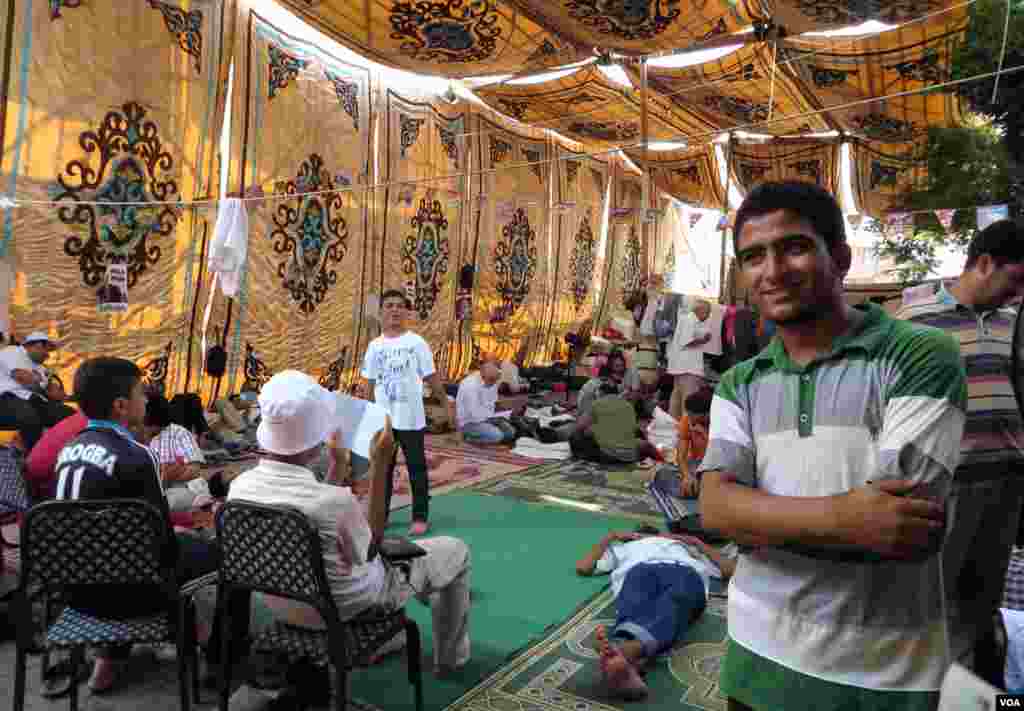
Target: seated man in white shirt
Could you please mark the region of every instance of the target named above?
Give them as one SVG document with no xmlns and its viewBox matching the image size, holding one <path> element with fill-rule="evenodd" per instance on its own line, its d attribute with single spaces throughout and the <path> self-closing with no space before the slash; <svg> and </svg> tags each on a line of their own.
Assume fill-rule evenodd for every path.
<svg viewBox="0 0 1024 711">
<path fill-rule="evenodd" d="M 326 576 L 342 619 L 350 619 L 375 608 L 398 609 L 414 595 L 432 608 L 435 674 L 442 675 L 462 668 L 469 661 L 470 551 L 463 541 L 448 536 L 416 540 L 428 554 L 412 561 L 408 583 L 401 571 L 387 566 L 376 552 L 386 521 L 384 506 L 387 469 L 395 445 L 389 422 L 374 437 L 371 453 L 371 488 L 368 521 L 359 502 L 349 489 L 319 482 L 309 467 L 320 457 L 322 444 L 338 429 L 339 398 L 317 384 L 309 375 L 295 371 L 282 371 L 265 383 L 259 396 L 262 419 L 256 434 L 259 445 L 267 454 L 257 466 L 233 480 L 227 499 L 299 508 L 318 528 L 322 539 Z M 320 616 L 311 608 L 268 596 L 258 597 L 279 617 L 292 624 L 321 628 Z"/>
<path fill-rule="evenodd" d="M 508 419 L 495 416 L 498 397 L 498 384 L 501 374 L 498 360 L 492 356 L 485 356 L 477 373 L 472 373 L 463 380 L 459 387 L 456 402 L 456 419 L 458 428 L 467 442 L 479 444 L 492 444 L 513 443 L 516 438 L 516 429 Z"/>
<path fill-rule="evenodd" d="M 611 586 L 616 599 L 617 618 L 610 637 L 602 626 L 596 632 L 605 683 L 613 696 L 633 700 L 646 696 L 647 688 L 637 669 L 672 646 L 700 616 L 706 607 L 710 578 L 728 579 L 735 570 L 735 545 L 729 546 L 729 552 L 724 554 L 695 537 L 660 533 L 652 527 L 644 526 L 636 533 L 609 533 L 576 563 L 577 575 L 611 574 Z"/>
<path fill-rule="evenodd" d="M 74 410 L 60 402 L 53 402 L 46 395 L 51 375 L 43 365 L 56 347 L 44 333 L 34 332 L 25 338 L 22 345 L 10 346 L 0 349 L 0 429 L 19 429 L 26 451 L 31 450 L 47 428 L 74 414 Z"/>
</svg>

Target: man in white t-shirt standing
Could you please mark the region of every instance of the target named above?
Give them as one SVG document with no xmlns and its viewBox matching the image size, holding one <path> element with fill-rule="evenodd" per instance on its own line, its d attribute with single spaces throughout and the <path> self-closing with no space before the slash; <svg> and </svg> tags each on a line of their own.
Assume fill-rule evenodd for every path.
<svg viewBox="0 0 1024 711">
<path fill-rule="evenodd" d="M 44 364 L 56 346 L 44 332 L 34 332 L 25 338 L 22 345 L 12 345 L 0 350 L 0 429 L 19 429 L 26 451 L 30 451 L 42 435 L 45 428 L 53 426 L 75 412 L 62 403 L 50 401 L 46 394 L 49 378 L 49 374 Z"/>
<path fill-rule="evenodd" d="M 430 383 L 432 395 L 445 405 L 450 422 L 454 423 L 454 407 L 448 400 L 444 387 L 436 371 L 430 347 L 422 337 L 406 329 L 405 322 L 411 305 L 402 291 L 390 290 L 383 293 L 381 300 L 382 335 L 373 340 L 368 346 L 361 375 L 369 381 L 372 399 L 386 409 L 391 418 L 393 433 L 405 456 L 413 499 L 413 513 L 409 536 L 422 536 L 429 530 L 429 482 L 424 448 L 425 444 L 426 418 L 423 400 L 423 381 Z M 385 511 L 389 511 L 393 489 L 394 471 L 397 448 L 388 473 L 385 500 Z"/>
</svg>

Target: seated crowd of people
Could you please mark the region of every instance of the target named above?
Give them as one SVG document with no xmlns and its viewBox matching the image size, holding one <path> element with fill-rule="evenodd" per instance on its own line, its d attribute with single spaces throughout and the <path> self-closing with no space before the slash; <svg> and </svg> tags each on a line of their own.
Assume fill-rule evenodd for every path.
<svg viewBox="0 0 1024 711">
<path fill-rule="evenodd" d="M 852 307 L 844 303 L 842 283 L 851 261 L 843 217 L 833 197 L 814 185 L 766 182 L 750 192 L 736 216 L 734 244 L 741 276 L 776 334 L 766 349 L 715 378 L 696 376 L 693 364 L 676 371 L 677 443 L 674 453 L 658 448 L 640 425 L 654 415 L 659 398 L 617 349 L 579 391 L 571 421 L 543 429 L 523 419 L 523 405 L 503 407 L 503 398 L 537 391 L 519 355 L 509 364 L 489 355 L 455 388 L 444 388 L 425 340 L 404 327 L 410 304 L 399 290 L 382 295 L 382 335 L 369 345 L 361 373 L 372 396 L 358 406 L 379 424 L 360 454 L 341 450 L 355 425 L 339 416 L 342 394 L 328 392 L 308 375 L 291 369 L 275 374 L 258 392 L 260 461 L 226 485 L 207 481 L 200 428 L 183 422 L 163 396 L 146 393 L 140 367 L 117 357 L 91 358 L 75 372 L 72 410 L 43 366 L 54 344 L 39 332 L 0 352 L 0 427 L 17 428 L 28 454 L 24 473 L 37 500 L 144 499 L 158 508 L 172 528 L 172 514 L 237 501 L 298 508 L 321 533 L 326 576 L 342 619 L 402 607 L 413 597 L 432 608 L 433 670 L 439 677 L 458 673 L 470 659 L 472 553 L 465 542 L 452 536 L 423 537 L 429 530 L 429 483 L 425 455 L 425 384 L 468 443 L 506 446 L 522 435 L 568 443 L 574 456 L 607 465 L 674 459 L 675 464 L 651 468 L 649 485 L 670 530 L 611 531 L 575 564 L 578 576 L 608 574 L 618 613 L 614 625 L 596 633 L 601 669 L 609 694 L 629 701 L 649 694 L 644 675 L 653 660 L 680 642 L 708 604 L 711 579 L 728 580 L 729 637 L 719 683 L 731 709 L 934 709 L 947 664 L 956 659 L 993 684 L 1001 680 L 993 623 L 1024 497 L 1024 430 L 1010 379 L 1010 346 L 1015 314 L 1004 310 L 1024 293 L 1024 230 L 1007 220 L 980 231 L 971 243 L 963 275 L 894 318 L 875 305 Z M 407 578 L 378 554 L 390 512 L 398 449 L 404 452 L 412 490 L 412 535 L 426 554 L 411 561 Z M 231 655 L 243 654 L 257 617 L 317 628 L 323 623 L 312 608 L 257 594 L 213 613 L 230 615 Z M 99 617 L 121 618 L 152 613 L 164 603 L 152 588 L 130 596 L 93 589 L 72 592 L 69 605 Z M 178 530 L 165 551 L 182 583 L 218 569 L 218 541 Z M 98 694 L 114 687 L 125 646 L 98 649 L 88 684 Z M 665 501 L 696 501 L 706 536 L 679 534 L 677 513 Z M 707 340 L 699 325 L 709 317 L 702 307 L 672 348 L 688 349 Z M 211 665 L 222 663 L 216 618 L 202 636 Z M 403 648 L 399 634 L 379 654 Z"/>
</svg>

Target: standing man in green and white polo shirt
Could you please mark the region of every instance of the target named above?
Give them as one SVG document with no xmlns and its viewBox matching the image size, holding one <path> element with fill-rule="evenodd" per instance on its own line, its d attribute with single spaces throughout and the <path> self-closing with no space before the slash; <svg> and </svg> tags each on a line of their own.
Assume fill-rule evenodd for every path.
<svg viewBox="0 0 1024 711">
<path fill-rule="evenodd" d="M 842 212 L 832 196 L 813 184 L 765 183 L 751 191 L 736 215 L 734 245 L 740 272 L 759 311 L 778 326 L 774 340 L 761 354 L 732 368 L 723 378 L 713 400 L 708 448 L 703 460 L 700 505 L 705 527 L 718 530 L 744 547 L 729 593 L 729 642 L 720 682 L 732 711 L 897 711 L 935 710 L 945 669 L 938 556 L 945 528 L 944 504 L 958 460 L 966 406 L 965 376 L 957 345 L 942 331 L 891 319 L 876 305 L 854 308 L 844 305 L 842 283 L 851 261 Z"/>
</svg>

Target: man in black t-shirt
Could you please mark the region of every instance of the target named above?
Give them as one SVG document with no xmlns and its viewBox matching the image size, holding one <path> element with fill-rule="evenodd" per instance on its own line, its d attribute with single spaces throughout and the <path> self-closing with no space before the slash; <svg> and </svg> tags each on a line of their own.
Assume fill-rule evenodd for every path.
<svg viewBox="0 0 1024 711">
<path fill-rule="evenodd" d="M 57 500 L 88 500 L 123 498 L 143 499 L 153 504 L 162 514 L 170 534 L 171 528 L 168 505 L 163 493 L 158 460 L 148 448 L 136 441 L 131 431 L 141 429 L 147 402 L 140 369 L 132 362 L 118 358 L 101 357 L 85 361 L 76 372 L 74 392 L 82 411 L 89 419 L 87 427 L 61 450 L 57 462 Z M 120 619 L 158 613 L 167 606 L 158 588 L 139 585 L 137 590 L 127 590 L 125 585 L 108 591 L 101 586 L 71 591 L 71 605 L 77 609 L 98 617 Z M 170 535 L 164 555 L 175 566 L 179 584 L 216 570 L 219 563 L 219 551 L 214 544 L 188 534 Z M 115 684 L 115 659 L 128 655 L 129 647 L 111 647 L 98 652 L 89 686 L 95 693 L 108 690 Z"/>
</svg>

